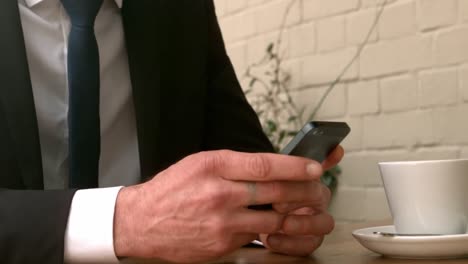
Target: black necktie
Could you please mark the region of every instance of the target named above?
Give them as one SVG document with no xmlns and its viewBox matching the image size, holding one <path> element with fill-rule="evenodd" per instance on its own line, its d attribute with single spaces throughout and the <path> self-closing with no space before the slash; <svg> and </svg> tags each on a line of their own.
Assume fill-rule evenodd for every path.
<svg viewBox="0 0 468 264">
<path fill-rule="evenodd" d="M 98 179 L 100 148 L 99 90 L 100 82 L 99 53 L 96 39 L 94 31 L 94 24 L 96 17 L 104 0 L 62 0 L 63 5 L 71 20 L 71 28 L 69 36 L 68 53 L 68 74 L 69 96 L 69 111 L 68 115 L 69 133 L 69 163 L 70 169 L 69 188 L 93 188 L 98 187 Z"/>
</svg>

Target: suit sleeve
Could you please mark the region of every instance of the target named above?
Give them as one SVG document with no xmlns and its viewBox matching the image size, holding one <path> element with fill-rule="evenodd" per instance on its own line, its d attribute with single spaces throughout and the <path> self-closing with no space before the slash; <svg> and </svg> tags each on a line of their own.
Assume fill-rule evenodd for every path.
<svg viewBox="0 0 468 264">
<path fill-rule="evenodd" d="M 0 190 L 0 263 L 9 264 L 24 264 L 37 263 L 62 264 L 64 257 L 64 238 L 68 217 L 70 207 L 75 191 L 28 191 Z"/>
<path fill-rule="evenodd" d="M 208 74 L 209 78 L 208 89 L 207 119 L 205 135 L 205 149 L 228 149 L 249 152 L 274 152 L 273 147 L 268 139 L 263 132 L 261 125 L 255 112 L 249 104 L 242 90 L 230 60 L 227 54 L 221 32 L 215 12 L 213 0 L 205 0 L 208 20 Z"/>
</svg>

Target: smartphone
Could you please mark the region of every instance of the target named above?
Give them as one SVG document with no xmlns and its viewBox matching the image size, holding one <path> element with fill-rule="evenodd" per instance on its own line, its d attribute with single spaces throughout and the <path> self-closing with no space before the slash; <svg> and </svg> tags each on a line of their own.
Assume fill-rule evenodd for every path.
<svg viewBox="0 0 468 264">
<path fill-rule="evenodd" d="M 281 152 L 283 154 L 304 157 L 321 162 L 323 162 L 331 153 L 344 139 L 351 131 L 350 127 L 345 122 L 310 122 L 303 127 Z"/>
<path fill-rule="evenodd" d="M 325 161 L 329 155 L 344 139 L 351 131 L 350 127 L 345 122 L 314 122 L 307 123 L 290 142 L 286 146 L 280 153 L 283 154 L 304 157 L 321 162 Z M 249 206 L 248 209 L 261 210 L 271 210 L 273 209 L 271 204 L 267 204 L 263 205 L 257 205 Z"/>
</svg>

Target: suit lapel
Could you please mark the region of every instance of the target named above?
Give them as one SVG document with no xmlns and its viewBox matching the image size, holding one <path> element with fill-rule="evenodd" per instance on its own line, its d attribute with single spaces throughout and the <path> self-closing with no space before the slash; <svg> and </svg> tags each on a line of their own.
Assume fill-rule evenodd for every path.
<svg viewBox="0 0 468 264">
<path fill-rule="evenodd" d="M 37 122 L 28 66 L 22 28 L 19 13 L 17 0 L 4 0 L 0 2 L 0 37 L 0 104 L 5 114 L 10 133 L 12 140 L 13 150 L 7 149 L 1 149 L 0 151 L 9 151 L 15 153 L 21 173 L 24 185 L 30 189 L 43 189 L 43 177 L 40 147 Z M 2 177 L 17 177 L 17 175 L 2 175 Z"/>
<path fill-rule="evenodd" d="M 129 62 L 137 124 L 142 181 L 154 175 L 155 172 L 160 170 L 159 164 L 161 163 L 161 153 L 157 151 L 159 147 L 160 119 L 160 114 L 161 60 L 165 37 L 167 35 L 166 28 L 162 25 L 164 21 L 163 12 L 161 12 L 161 1 L 155 0 L 133 1 L 123 1 L 122 14 Z"/>
</svg>

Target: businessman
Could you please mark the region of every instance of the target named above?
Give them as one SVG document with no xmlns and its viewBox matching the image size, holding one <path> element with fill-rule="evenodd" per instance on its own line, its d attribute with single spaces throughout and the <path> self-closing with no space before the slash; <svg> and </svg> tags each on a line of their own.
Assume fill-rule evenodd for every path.
<svg viewBox="0 0 468 264">
<path fill-rule="evenodd" d="M 317 181 L 324 170 L 337 164 L 343 155 L 343 149 L 338 147 L 322 165 L 312 160 L 270 154 L 272 147 L 262 131 L 255 113 L 245 99 L 225 50 L 212 0 L 1 0 L 0 5 L 0 153 L 0 263 L 116 263 L 123 257 L 156 258 L 177 262 L 206 261 L 228 253 L 259 237 L 271 251 L 293 255 L 307 255 L 314 251 L 333 227 L 333 219 L 326 213 L 330 192 Z M 250 205 L 273 204 L 273 210 L 262 211 L 247 209 Z"/>
</svg>

